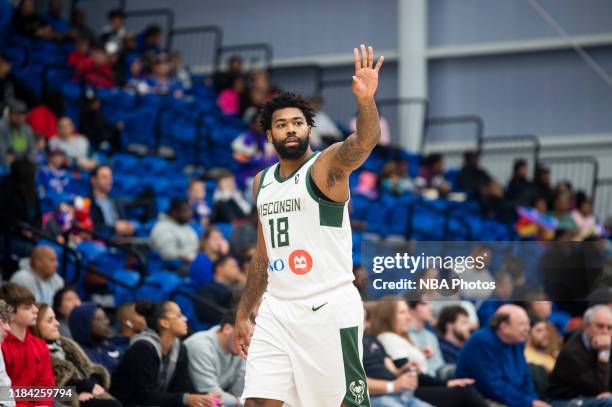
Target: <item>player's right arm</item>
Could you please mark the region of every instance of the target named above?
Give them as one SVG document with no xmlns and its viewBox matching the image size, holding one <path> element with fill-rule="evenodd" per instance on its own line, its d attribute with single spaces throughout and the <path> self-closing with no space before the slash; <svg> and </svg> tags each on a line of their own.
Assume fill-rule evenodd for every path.
<svg viewBox="0 0 612 407">
<path fill-rule="evenodd" d="M 268 276 L 267 272 L 268 260 L 264 239 L 262 226 L 258 219 L 257 223 L 258 227 L 256 248 L 247 275 L 247 283 L 242 295 L 237 311 L 235 328 L 236 332 L 235 338 L 242 357 L 246 359 L 252 331 L 250 317 L 253 311 L 260 300 L 267 287 Z M 253 184 L 253 194 L 255 203 L 261 179 L 261 171 L 255 178 Z"/>
</svg>

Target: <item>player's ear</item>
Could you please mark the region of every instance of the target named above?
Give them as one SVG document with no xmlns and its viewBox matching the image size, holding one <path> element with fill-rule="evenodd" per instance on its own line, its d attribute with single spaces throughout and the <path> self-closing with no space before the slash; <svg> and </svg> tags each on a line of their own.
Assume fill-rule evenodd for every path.
<svg viewBox="0 0 612 407">
<path fill-rule="evenodd" d="M 266 130 L 267 141 L 271 144 L 273 144 L 272 131 L 270 130 Z"/>
</svg>

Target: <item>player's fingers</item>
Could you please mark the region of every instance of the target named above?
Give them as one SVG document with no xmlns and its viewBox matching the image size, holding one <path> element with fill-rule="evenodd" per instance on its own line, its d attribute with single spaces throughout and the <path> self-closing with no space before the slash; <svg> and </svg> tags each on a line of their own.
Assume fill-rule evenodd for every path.
<svg viewBox="0 0 612 407">
<path fill-rule="evenodd" d="M 361 70 L 361 64 L 359 54 L 359 50 L 358 52 L 357 48 L 354 48 L 354 56 L 355 72 L 359 71 L 360 68 Z"/>
<path fill-rule="evenodd" d="M 367 65 L 370 69 L 371 68 L 373 67 L 373 63 L 374 57 L 373 49 L 370 45 L 368 48 L 368 58 Z"/>
<path fill-rule="evenodd" d="M 378 60 L 374 69 L 377 71 L 379 71 L 382 66 L 384 61 L 384 57 L 382 56 L 380 56 Z"/>
<path fill-rule="evenodd" d="M 367 57 L 366 48 L 364 44 L 362 44 L 360 45 L 361 53 L 361 67 L 363 68 L 367 67 Z"/>
</svg>

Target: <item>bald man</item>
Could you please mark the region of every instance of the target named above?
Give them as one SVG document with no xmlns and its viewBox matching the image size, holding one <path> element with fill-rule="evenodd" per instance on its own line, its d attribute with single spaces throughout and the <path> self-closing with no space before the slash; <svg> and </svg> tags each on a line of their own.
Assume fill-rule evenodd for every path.
<svg viewBox="0 0 612 407">
<path fill-rule="evenodd" d="M 539 400 L 535 392 L 527 363 L 524 356 L 524 344 L 529 334 L 529 319 L 524 309 L 512 304 L 506 304 L 499 307 L 491 319 L 490 326 L 484 327 L 475 333 L 466 343 L 459 355 L 456 372 L 456 377 L 470 377 L 475 379 L 475 386 L 480 393 L 487 398 L 510 407 L 542 407 L 550 405 Z"/>
<path fill-rule="evenodd" d="M 51 247 L 39 245 L 35 247 L 32 251 L 29 259 L 22 259 L 20 262 L 21 269 L 11 276 L 10 281 L 23 286 L 29 289 L 33 293 L 37 303 L 45 303 L 52 306 L 55 293 L 59 290 L 64 287 L 64 282 L 61 276 L 57 274 L 58 266 L 58 261 L 56 253 Z"/>
</svg>

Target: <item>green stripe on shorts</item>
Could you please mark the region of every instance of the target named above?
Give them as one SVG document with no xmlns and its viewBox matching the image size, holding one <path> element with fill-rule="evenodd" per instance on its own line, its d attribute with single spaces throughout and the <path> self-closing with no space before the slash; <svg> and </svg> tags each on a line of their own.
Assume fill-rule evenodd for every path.
<svg viewBox="0 0 612 407">
<path fill-rule="evenodd" d="M 358 326 L 346 328 L 340 329 L 341 343 L 345 375 L 346 391 L 344 399 L 344 403 L 349 406 L 360 407 L 369 407 L 370 403 L 367 385 L 367 380 L 362 365 L 359 354 L 358 331 Z"/>
</svg>

